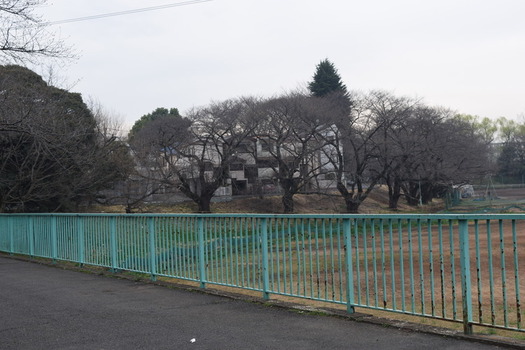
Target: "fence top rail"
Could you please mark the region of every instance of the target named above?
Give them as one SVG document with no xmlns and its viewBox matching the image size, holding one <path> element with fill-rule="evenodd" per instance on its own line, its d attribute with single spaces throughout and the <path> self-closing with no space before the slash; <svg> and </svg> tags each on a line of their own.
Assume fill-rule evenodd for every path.
<svg viewBox="0 0 525 350">
<path fill-rule="evenodd" d="M 525 220 L 525 214 L 266 214 L 244 213 L 230 213 L 210 214 L 192 213 L 188 214 L 184 213 L 145 213 L 137 214 L 103 213 L 16 213 L 10 214 L 4 213 L 0 213 L 0 217 L 92 217 L 119 217 L 132 218 L 136 217 L 149 218 L 248 218 L 271 219 L 374 219 L 397 220 L 496 220 Z"/>
</svg>

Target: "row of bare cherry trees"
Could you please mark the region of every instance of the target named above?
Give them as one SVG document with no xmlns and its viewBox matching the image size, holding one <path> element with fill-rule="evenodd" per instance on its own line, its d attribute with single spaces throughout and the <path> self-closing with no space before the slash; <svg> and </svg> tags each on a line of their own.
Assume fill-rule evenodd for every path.
<svg viewBox="0 0 525 350">
<path fill-rule="evenodd" d="M 343 197 L 347 212 L 357 212 L 360 205 L 379 183 L 388 187 L 391 208 L 395 209 L 403 195 L 410 204 L 427 203 L 443 188 L 473 180 L 489 171 L 488 150 L 489 141 L 473 120 L 458 117 L 446 109 L 429 107 L 419 101 L 379 91 L 342 96 L 336 93 L 317 98 L 306 92 L 295 92 L 269 98 L 244 97 L 213 103 L 190 111 L 183 117 L 174 112 L 150 120 L 130 136 L 128 150 L 117 136 L 118 132 L 95 106 L 87 107 L 79 95 L 49 86 L 37 74 L 18 66 L 2 66 L 0 70 L 0 211 L 36 211 L 75 210 L 79 205 L 105 199 L 102 195 L 116 183 L 128 183 L 133 180 L 148 184 L 146 192 L 139 195 L 125 194 L 130 209 L 160 189 L 175 189 L 196 203 L 200 212 L 211 212 L 211 200 L 231 176 L 231 165 L 239 161 L 241 152 L 257 159 L 257 144 L 268 143 L 264 166 L 272 169 L 272 176 L 282 193 L 283 211 L 294 212 L 294 195 L 301 192 L 314 192 Z M 333 183 L 331 192 L 314 184 L 328 172 Z"/>
<path fill-rule="evenodd" d="M 467 182 L 479 177 L 489 171 L 488 145 L 471 121 L 455 116 L 450 110 L 428 106 L 418 100 L 396 96 L 386 91 L 374 91 L 366 93 L 355 92 L 343 97 L 336 92 L 322 97 L 315 97 L 305 92 L 295 92 L 269 98 L 244 97 L 215 103 L 191 110 L 185 117 L 168 115 L 152 120 L 131 137 L 130 144 L 142 171 L 141 176 L 159 184 L 151 188 L 170 187 L 176 188 L 196 203 L 200 212 L 209 212 L 211 199 L 229 176 L 230 166 L 237 160 L 239 152 L 256 152 L 255 142 L 267 142 L 272 144 L 267 150 L 271 159 L 267 161 L 281 189 L 284 212 L 289 213 L 294 211 L 293 195 L 312 188 L 312 184 L 322 172 L 321 168 L 330 170 L 336 191 L 323 194 L 342 196 L 348 213 L 355 213 L 377 184 L 387 185 L 391 209 L 397 208 L 399 199 L 404 196 L 410 204 L 427 203 L 442 190 L 450 186 Z M 301 167 L 304 163 L 317 166 Z"/>
</svg>

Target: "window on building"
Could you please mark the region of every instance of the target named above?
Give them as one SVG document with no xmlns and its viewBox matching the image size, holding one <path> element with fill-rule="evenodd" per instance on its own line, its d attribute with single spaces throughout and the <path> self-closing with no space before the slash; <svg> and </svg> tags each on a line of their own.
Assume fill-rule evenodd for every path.
<svg viewBox="0 0 525 350">
<path fill-rule="evenodd" d="M 278 161 L 274 159 L 258 159 L 257 164 L 258 168 L 276 168 L 278 165 Z"/>
<path fill-rule="evenodd" d="M 261 150 L 264 152 L 272 152 L 274 147 L 273 145 L 273 141 L 269 139 L 261 139 Z"/>
<path fill-rule="evenodd" d="M 255 183 L 256 180 L 258 176 L 258 168 L 255 166 L 246 166 L 244 170 L 244 176 L 247 180 L 248 178 L 248 183 Z"/>
<path fill-rule="evenodd" d="M 230 171 L 242 171 L 244 169 L 244 165 L 241 163 L 232 163 L 230 166 Z"/>
<path fill-rule="evenodd" d="M 251 153 L 253 152 L 252 147 L 250 143 L 241 143 L 236 147 L 236 151 L 239 153 Z"/>
</svg>

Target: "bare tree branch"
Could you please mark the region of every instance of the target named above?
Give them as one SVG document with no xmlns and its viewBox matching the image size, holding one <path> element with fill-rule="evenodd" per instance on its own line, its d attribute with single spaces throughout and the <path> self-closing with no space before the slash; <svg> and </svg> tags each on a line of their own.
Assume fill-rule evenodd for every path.
<svg viewBox="0 0 525 350">
<path fill-rule="evenodd" d="M 62 39 L 58 37 L 35 11 L 38 7 L 46 3 L 47 0 L 0 0 L 0 63 L 15 62 L 13 63 L 35 62 L 41 58 L 66 59 L 71 59 L 75 57 L 71 47 L 67 46 Z"/>
</svg>

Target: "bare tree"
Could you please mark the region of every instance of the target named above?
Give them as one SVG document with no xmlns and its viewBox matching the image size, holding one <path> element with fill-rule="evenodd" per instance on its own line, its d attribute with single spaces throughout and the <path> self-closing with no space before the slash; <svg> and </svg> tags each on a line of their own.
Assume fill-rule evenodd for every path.
<svg viewBox="0 0 525 350">
<path fill-rule="evenodd" d="M 261 120 L 254 136 L 258 140 L 257 161 L 260 167 L 265 167 L 271 169 L 282 190 L 282 202 L 285 213 L 292 213 L 294 209 L 293 196 L 301 191 L 307 192 L 317 189 L 313 186 L 316 178 L 331 161 L 319 156 L 323 153 L 322 148 L 326 145 L 323 135 L 330 132 L 332 125 L 327 119 L 328 111 L 325 99 L 309 96 L 305 94 L 294 92 L 275 98 L 271 98 L 261 105 Z"/>
<path fill-rule="evenodd" d="M 338 116 L 337 130 L 334 130 L 333 137 L 327 140 L 333 147 L 324 149 L 330 150 L 326 157 L 331 160 L 334 170 L 338 191 L 344 200 L 347 213 L 357 213 L 361 204 L 369 195 L 376 186 L 382 179 L 387 169 L 379 167 L 379 159 L 381 150 L 377 142 L 377 138 L 386 121 L 378 119 L 374 111 L 374 94 L 367 95 L 353 92 L 350 97 L 352 109 L 350 114 L 345 113 L 345 108 L 339 108 L 335 102 L 333 108 L 342 112 L 333 114 Z"/>
<path fill-rule="evenodd" d="M 413 145 L 412 150 L 413 157 L 404 165 L 403 184 L 403 190 L 409 204 L 428 203 L 440 189 L 445 190 L 455 184 L 464 184 L 481 177 L 489 171 L 490 165 L 488 158 L 488 143 L 486 138 L 478 132 L 472 123 L 455 117 L 453 112 L 447 109 L 421 106 L 414 111 L 413 116 L 407 124 L 409 139 Z"/>
<path fill-rule="evenodd" d="M 414 99 L 395 96 L 391 93 L 383 91 L 371 91 L 368 96 L 368 107 L 375 121 L 374 122 L 378 129 L 374 136 L 373 142 L 377 145 L 378 150 L 377 155 L 377 165 L 378 169 L 383 175 L 382 181 L 387 184 L 389 199 L 389 209 L 397 209 L 398 202 L 402 194 L 401 189 L 402 179 L 400 175 L 403 168 L 418 156 L 414 152 L 414 139 L 408 130 L 407 124 L 410 119 L 415 108 L 420 105 L 419 101 Z"/>
<path fill-rule="evenodd" d="M 201 108 L 194 109 L 187 114 L 186 118 L 159 118 L 145 125 L 133 138 L 132 146 L 141 161 L 142 166 L 155 170 L 153 174 L 147 175 L 168 187 L 176 187 L 186 196 L 197 204 L 199 212 L 211 212 L 211 199 L 215 196 L 218 189 L 227 184 L 229 167 L 240 144 L 244 142 L 253 132 L 257 121 L 255 114 L 256 99 L 250 98 L 240 98 L 217 103 Z"/>
<path fill-rule="evenodd" d="M 62 40 L 49 30 L 49 26 L 39 15 L 35 14 L 35 9 L 47 2 L 47 0 L 0 0 L 0 62 L 13 61 L 17 63 L 34 61 L 40 57 L 57 58 L 73 58 L 70 48 L 66 46 Z"/>
<path fill-rule="evenodd" d="M 352 113 L 346 118 L 342 116 L 338 125 L 336 136 L 331 141 L 334 147 L 329 150 L 333 153 L 326 156 L 334 161 L 338 189 L 345 201 L 347 212 L 356 213 L 360 205 L 377 185 L 383 183 L 387 184 L 389 195 L 389 207 L 394 210 L 403 193 L 409 204 L 428 203 L 439 189 L 466 182 L 487 172 L 487 144 L 485 135 L 467 121 L 454 117 L 450 110 L 425 106 L 420 101 L 403 97 L 398 97 L 383 91 L 373 91 L 366 94 L 352 93 Z"/>
<path fill-rule="evenodd" d="M 17 66 L 0 67 L 0 93 L 2 102 L 0 108 L 0 211 L 50 211 L 75 209 L 78 205 L 94 200 L 99 191 L 109 186 L 115 181 L 126 176 L 126 168 L 122 162 L 127 153 L 123 144 L 115 136 L 102 131 L 100 117 L 98 121 L 84 103 L 80 95 L 49 86 L 36 74 L 25 68 Z"/>
</svg>

